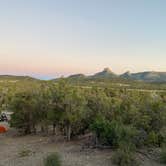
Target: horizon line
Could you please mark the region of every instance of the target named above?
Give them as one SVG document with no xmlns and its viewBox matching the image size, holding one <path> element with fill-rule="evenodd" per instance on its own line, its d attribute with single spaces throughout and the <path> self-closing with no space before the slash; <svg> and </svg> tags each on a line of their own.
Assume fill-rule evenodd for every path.
<svg viewBox="0 0 166 166">
<path fill-rule="evenodd" d="M 55 77 L 53 76 L 46 75 L 42 74 L 44 75 L 38 73 L 36 74 L 18 74 L 20 73 L 16 74 L 9 73 L 5 74 L 0 74 L 0 76 L 9 76 L 24 77 L 29 77 L 40 80 L 49 80 L 47 81 L 52 80 L 58 78 L 68 78 L 68 77 L 80 74 L 87 76 L 92 76 L 96 74 L 105 70 L 106 69 L 108 69 L 112 72 L 118 76 L 122 75 L 123 74 L 128 72 L 132 74 L 141 73 L 150 72 L 165 73 L 166 73 L 166 71 L 162 71 L 148 70 L 141 71 L 135 72 L 130 72 L 130 70 L 128 70 L 122 73 L 118 74 L 117 74 L 111 70 L 110 69 L 111 68 L 107 67 L 102 70 L 94 73 L 89 74 L 85 74 L 80 72 L 79 73 L 75 73 L 64 75 L 63 74 L 59 76 L 56 77 L 55 75 Z M 39 75 L 39 76 L 36 75 L 40 74 Z"/>
</svg>

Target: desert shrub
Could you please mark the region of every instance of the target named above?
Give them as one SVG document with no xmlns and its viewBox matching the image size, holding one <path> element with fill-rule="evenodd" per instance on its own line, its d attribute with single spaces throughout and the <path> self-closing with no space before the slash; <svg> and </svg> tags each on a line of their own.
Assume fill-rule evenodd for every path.
<svg viewBox="0 0 166 166">
<path fill-rule="evenodd" d="M 133 143 L 137 141 L 134 141 L 137 135 L 137 131 L 133 126 L 125 125 L 122 123 L 114 120 L 112 121 L 111 122 L 100 116 L 100 117 L 97 118 L 91 126 L 91 130 L 95 133 L 98 139 L 101 144 L 105 144 L 113 146 L 118 147 L 120 143 L 122 140 L 124 141 Z"/>
<path fill-rule="evenodd" d="M 162 128 L 161 129 L 159 133 L 159 144 L 161 145 L 162 144 L 166 144 L 166 126 L 165 126 Z"/>
<path fill-rule="evenodd" d="M 162 163 L 166 164 L 166 146 L 163 146 L 162 151 L 161 149 L 160 159 L 161 163 Z"/>
<path fill-rule="evenodd" d="M 115 137 L 113 132 L 111 132 L 111 125 L 109 121 L 102 117 L 98 116 L 94 121 L 90 127 L 90 128 L 96 135 L 96 136 L 100 143 L 104 144 L 108 144 L 112 145 L 113 143 L 113 137 Z"/>
<path fill-rule="evenodd" d="M 113 163 L 119 166 L 138 166 L 139 164 L 135 157 L 135 155 L 134 151 L 135 147 L 134 145 L 129 143 L 130 144 L 125 144 L 123 143 L 114 154 L 112 157 L 112 159 Z"/>
<path fill-rule="evenodd" d="M 114 121 L 110 122 L 110 121 L 101 116 L 97 117 L 90 127 L 91 129 L 95 134 L 100 144 L 103 144 L 113 146 L 117 146 L 122 133 L 122 127 L 121 123 L 117 122 L 119 121 Z"/>
<path fill-rule="evenodd" d="M 21 150 L 19 153 L 19 157 L 25 157 L 30 156 L 31 152 L 32 154 L 31 150 L 25 149 Z"/>
<path fill-rule="evenodd" d="M 44 160 L 44 166 L 61 166 L 61 161 L 59 155 L 56 153 L 55 153 L 48 155 Z"/>
<path fill-rule="evenodd" d="M 146 143 L 147 142 L 146 144 L 149 146 L 154 146 L 158 145 L 158 135 L 153 131 L 151 131 L 148 135 L 147 139 Z"/>
</svg>

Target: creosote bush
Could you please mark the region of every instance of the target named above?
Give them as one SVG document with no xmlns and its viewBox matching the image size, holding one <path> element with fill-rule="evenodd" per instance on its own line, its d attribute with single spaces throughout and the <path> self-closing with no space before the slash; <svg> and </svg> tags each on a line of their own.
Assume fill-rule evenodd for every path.
<svg viewBox="0 0 166 166">
<path fill-rule="evenodd" d="M 163 146 L 161 151 L 160 158 L 161 163 L 166 164 L 166 146 Z"/>
<path fill-rule="evenodd" d="M 139 164 L 135 157 L 135 154 L 134 149 L 135 149 L 133 145 L 129 143 L 130 144 L 125 143 L 127 144 L 122 143 L 124 144 L 120 146 L 117 151 L 113 154 L 112 159 L 113 163 L 119 166 L 138 166 Z"/>
<path fill-rule="evenodd" d="M 19 152 L 19 157 L 26 157 L 31 155 L 32 151 L 27 149 L 24 149 Z"/>
<path fill-rule="evenodd" d="M 60 157 L 57 153 L 53 153 L 49 155 L 44 159 L 44 166 L 61 166 L 61 162 Z"/>
</svg>

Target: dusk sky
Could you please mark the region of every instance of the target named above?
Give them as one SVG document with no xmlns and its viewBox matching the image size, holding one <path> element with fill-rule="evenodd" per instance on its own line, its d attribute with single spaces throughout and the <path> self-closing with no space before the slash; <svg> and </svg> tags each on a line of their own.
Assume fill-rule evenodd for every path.
<svg viewBox="0 0 166 166">
<path fill-rule="evenodd" d="M 77 73 L 92 74 L 101 70 L 106 67 L 110 67 L 114 72 L 119 74 L 129 70 L 133 72 L 152 70 L 159 71 L 166 71 L 166 0 L 0 0 L 0 74 L 28 75 L 40 78 L 50 78 Z"/>
</svg>

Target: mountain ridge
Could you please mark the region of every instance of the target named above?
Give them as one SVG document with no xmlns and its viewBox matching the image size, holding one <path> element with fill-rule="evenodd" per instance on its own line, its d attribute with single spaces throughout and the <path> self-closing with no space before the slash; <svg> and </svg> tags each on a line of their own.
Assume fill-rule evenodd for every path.
<svg viewBox="0 0 166 166">
<path fill-rule="evenodd" d="M 92 78 L 116 78 L 117 76 L 114 72 L 113 73 L 111 69 L 107 67 L 108 68 L 104 68 L 104 70 L 95 74 L 90 77 Z"/>
<path fill-rule="evenodd" d="M 24 76 L 10 75 L 0 75 L 0 81 L 21 81 L 19 80 L 24 81 L 22 80 L 28 81 L 26 80 L 30 81 L 34 80 L 38 80 L 39 79 L 28 76 Z"/>
<path fill-rule="evenodd" d="M 113 72 L 108 68 L 104 68 L 104 70 L 100 72 L 96 73 L 93 75 L 87 76 L 83 74 L 77 74 L 73 75 L 74 76 L 78 79 L 77 75 L 80 77 L 81 75 L 82 77 L 81 76 L 82 80 L 83 78 L 90 79 L 111 79 L 109 80 L 114 79 L 128 79 L 137 81 L 154 82 L 166 82 L 166 72 L 152 71 L 147 71 L 132 73 L 129 71 L 126 72 L 122 74 L 119 74 L 119 75 Z M 68 78 L 72 77 L 70 76 L 68 77 L 66 78 Z"/>
<path fill-rule="evenodd" d="M 66 77 L 67 79 L 76 81 L 83 80 L 108 80 L 131 80 L 136 81 L 153 82 L 166 82 L 166 72 L 154 71 L 147 71 L 132 73 L 129 71 L 127 71 L 122 74 L 117 74 L 113 72 L 110 68 L 104 68 L 103 70 L 92 75 L 87 75 L 89 76 L 80 73 L 78 74 L 74 74 L 67 77 Z M 26 76 L 8 75 L 0 75 L 0 81 L 7 80 L 31 80 L 42 80 L 30 76 Z M 51 79 L 49 80 L 58 80 L 60 77 L 59 78 Z"/>
</svg>

